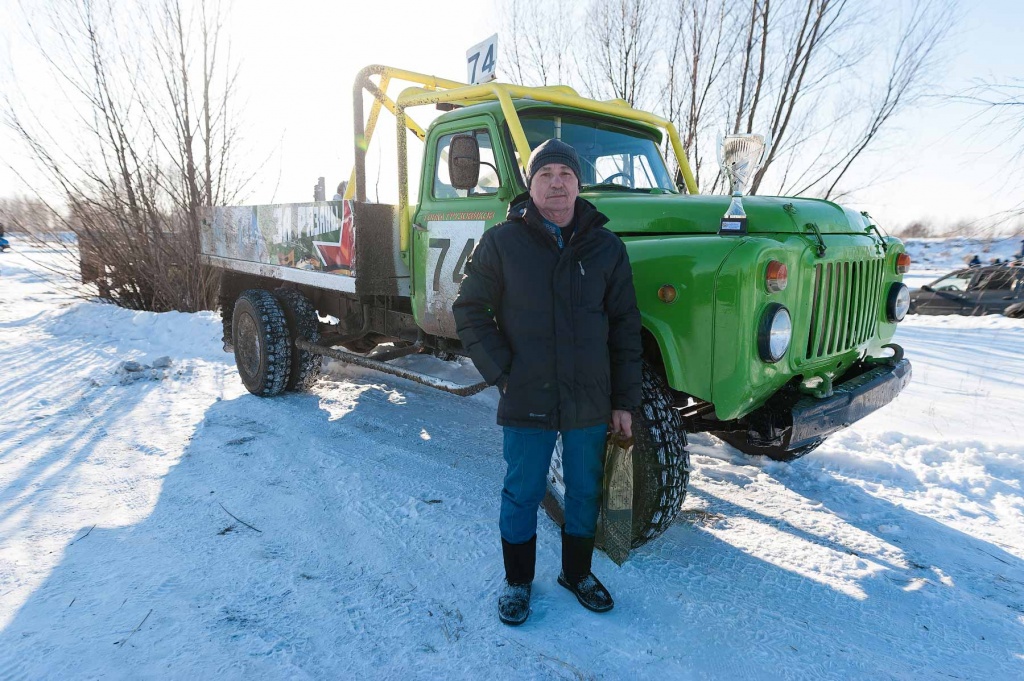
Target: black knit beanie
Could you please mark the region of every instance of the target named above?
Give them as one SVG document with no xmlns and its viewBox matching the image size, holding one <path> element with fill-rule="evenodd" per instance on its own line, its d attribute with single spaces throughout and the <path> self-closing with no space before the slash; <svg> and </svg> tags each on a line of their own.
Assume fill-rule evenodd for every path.
<svg viewBox="0 0 1024 681">
<path fill-rule="evenodd" d="M 548 139 L 536 147 L 531 154 L 527 166 L 527 186 L 531 186 L 534 173 L 545 165 L 553 163 L 559 163 L 569 167 L 575 174 L 578 182 L 582 184 L 579 158 L 573 147 L 559 140 L 553 139 Z"/>
</svg>

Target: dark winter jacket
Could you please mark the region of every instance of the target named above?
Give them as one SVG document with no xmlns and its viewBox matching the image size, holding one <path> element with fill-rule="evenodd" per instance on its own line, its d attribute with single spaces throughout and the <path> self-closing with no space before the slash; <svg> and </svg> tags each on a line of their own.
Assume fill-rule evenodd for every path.
<svg viewBox="0 0 1024 681">
<path fill-rule="evenodd" d="M 587 201 L 576 199 L 574 232 L 562 252 L 527 195 L 511 204 L 507 220 L 486 231 L 471 256 L 454 310 L 459 337 L 487 383 L 503 385 L 497 418 L 499 425 L 564 430 L 588 427 L 609 422 L 612 409 L 633 410 L 639 407 L 641 396 L 641 325 L 628 257 L 622 240 L 603 226 L 608 219 Z"/>
</svg>

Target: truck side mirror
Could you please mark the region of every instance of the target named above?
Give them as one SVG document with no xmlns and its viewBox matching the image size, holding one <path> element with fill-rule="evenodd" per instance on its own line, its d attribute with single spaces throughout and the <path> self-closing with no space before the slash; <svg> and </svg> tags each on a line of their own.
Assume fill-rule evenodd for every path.
<svg viewBox="0 0 1024 681">
<path fill-rule="evenodd" d="M 472 135 L 456 135 L 451 138 L 448 156 L 448 164 L 449 176 L 452 186 L 459 190 L 469 190 L 475 188 L 479 180 L 480 164 L 480 154 L 478 140 Z"/>
</svg>

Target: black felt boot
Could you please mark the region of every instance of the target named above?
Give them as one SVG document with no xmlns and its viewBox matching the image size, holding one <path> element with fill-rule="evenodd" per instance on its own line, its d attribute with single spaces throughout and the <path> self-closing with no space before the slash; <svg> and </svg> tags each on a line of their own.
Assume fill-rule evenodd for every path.
<svg viewBox="0 0 1024 681">
<path fill-rule="evenodd" d="M 563 527 L 562 532 L 562 571 L 557 579 L 559 584 L 574 593 L 581 605 L 594 612 L 606 612 L 613 608 L 614 602 L 606 588 L 591 572 L 592 557 L 595 538 L 577 537 L 566 534 Z"/>
<path fill-rule="evenodd" d="M 536 534 L 528 542 L 517 544 L 513 544 L 502 539 L 503 554 L 505 569 L 505 582 L 499 595 L 498 606 L 499 620 L 508 625 L 517 626 L 526 621 L 530 612 L 530 601 L 536 561 Z"/>
</svg>

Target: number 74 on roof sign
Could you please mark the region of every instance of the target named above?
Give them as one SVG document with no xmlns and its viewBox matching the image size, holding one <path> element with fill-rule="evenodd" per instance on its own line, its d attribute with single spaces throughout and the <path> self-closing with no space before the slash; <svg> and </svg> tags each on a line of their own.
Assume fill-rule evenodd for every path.
<svg viewBox="0 0 1024 681">
<path fill-rule="evenodd" d="M 468 83 L 473 84 L 478 84 L 496 79 L 495 69 L 498 34 L 494 34 L 484 41 L 470 48 L 467 52 L 467 61 Z"/>
</svg>

